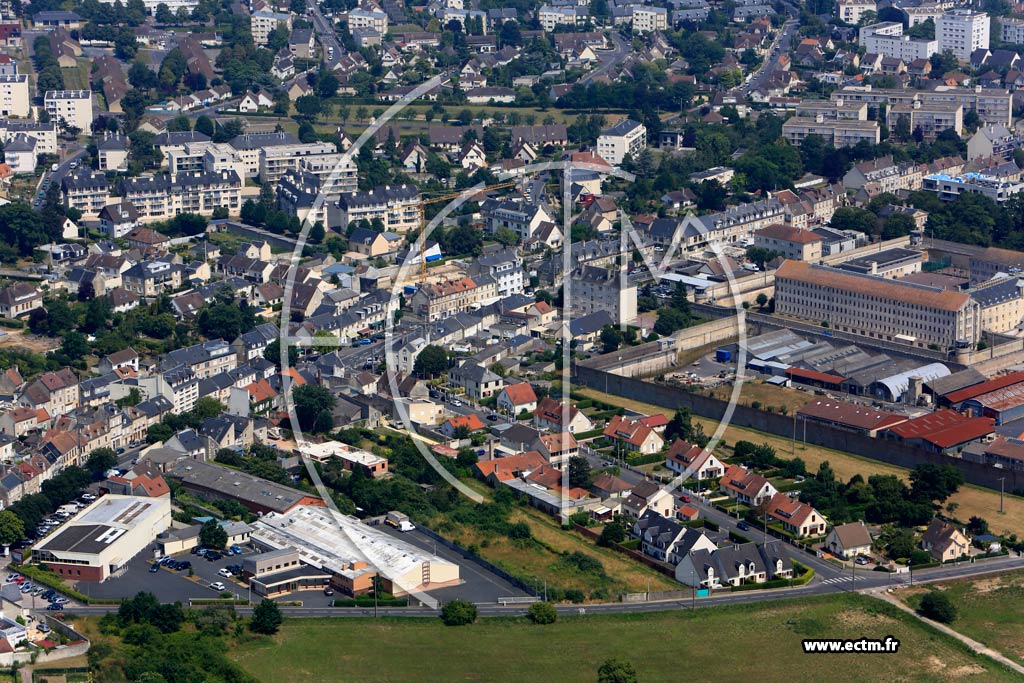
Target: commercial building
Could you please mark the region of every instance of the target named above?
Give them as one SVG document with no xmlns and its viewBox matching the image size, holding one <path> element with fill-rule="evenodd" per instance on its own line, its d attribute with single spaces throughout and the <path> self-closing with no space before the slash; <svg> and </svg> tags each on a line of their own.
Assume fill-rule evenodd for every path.
<svg viewBox="0 0 1024 683">
<path fill-rule="evenodd" d="M 962 348 L 976 344 L 981 334 L 979 305 L 966 293 L 915 284 L 794 261 L 786 261 L 776 272 L 775 285 L 776 314 L 826 324 L 832 329 L 884 340 L 900 342 L 920 347 L 936 346 L 941 349 Z"/>
<path fill-rule="evenodd" d="M 988 49 L 990 37 L 990 19 L 987 13 L 966 9 L 954 9 L 942 15 L 937 21 L 935 27 L 935 32 L 939 53 L 951 52 L 962 62 L 968 62 L 972 52 L 978 49 Z"/>
<path fill-rule="evenodd" d="M 597 140 L 597 152 L 599 156 L 612 165 L 620 165 L 626 155 L 630 155 L 634 160 L 647 144 L 647 131 L 644 125 L 630 119 L 625 119 L 602 131 Z"/>
<path fill-rule="evenodd" d="M 384 476 L 388 473 L 388 460 L 367 451 L 350 446 L 340 442 L 330 441 L 322 443 L 301 445 L 297 450 L 298 454 L 324 464 L 333 457 L 342 461 L 345 470 L 350 471 L 361 469 L 367 476 L 372 478 Z"/>
<path fill-rule="evenodd" d="M 83 132 L 90 133 L 93 120 L 93 109 L 92 92 L 88 90 L 66 90 L 62 91 L 47 91 L 44 96 L 44 107 L 49 115 L 51 120 L 59 122 L 63 120 L 67 126 L 77 128 Z"/>
<path fill-rule="evenodd" d="M 461 583 L 459 566 L 391 535 L 378 528 L 364 524 L 355 518 L 327 508 L 302 505 L 286 513 L 265 514 L 253 524 L 252 542 L 269 551 L 296 551 L 301 564 L 329 575 L 330 584 L 348 595 L 367 593 L 372 587 L 374 576 L 380 576 L 385 590 L 393 595 L 404 595 Z M 310 571 L 294 564 L 294 556 L 286 552 L 272 557 L 274 566 L 281 564 L 281 571 Z M 262 586 L 274 586 L 266 567 L 250 566 L 257 580 L 252 585 L 255 592 Z M 261 556 L 256 556 L 253 562 L 258 562 Z"/>
<path fill-rule="evenodd" d="M 12 75 L 0 75 L 0 115 L 7 116 L 13 116 L 25 118 L 31 115 L 31 103 L 28 78 L 27 74 L 14 74 Z"/>
<path fill-rule="evenodd" d="M 180 482 L 183 488 L 203 498 L 214 500 L 236 500 L 253 513 L 264 514 L 275 512 L 285 514 L 300 506 L 324 506 L 322 499 L 311 494 L 219 465 L 197 460 L 187 459 L 178 463 L 164 475 Z"/>
<path fill-rule="evenodd" d="M 64 524 L 61 528 L 33 548 L 33 557 L 45 564 L 60 577 L 76 581 L 101 582 L 121 571 L 129 561 L 149 546 L 159 534 L 171 525 L 171 505 L 169 496 L 154 498 L 109 494 L 99 498 Z"/>
</svg>

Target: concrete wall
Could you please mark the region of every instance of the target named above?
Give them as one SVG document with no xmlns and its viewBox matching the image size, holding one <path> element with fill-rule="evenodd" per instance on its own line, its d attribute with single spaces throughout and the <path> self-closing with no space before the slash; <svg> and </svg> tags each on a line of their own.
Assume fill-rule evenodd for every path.
<svg viewBox="0 0 1024 683">
<path fill-rule="evenodd" d="M 604 371 L 631 377 L 649 376 L 661 373 L 674 367 L 680 352 L 703 347 L 714 343 L 730 341 L 737 336 L 737 321 L 735 317 L 719 316 L 717 318 L 693 327 L 677 331 L 673 336 L 674 344 L 670 345 L 661 340 L 647 343 L 633 347 L 626 347 L 615 353 L 601 355 L 583 362 L 590 367 Z"/>
<path fill-rule="evenodd" d="M 923 463 L 948 464 L 956 466 L 964 475 L 967 482 L 996 490 L 1000 489 L 1000 478 L 1005 476 L 1005 491 L 1024 489 L 1024 472 L 1005 470 L 929 452 L 900 443 L 870 437 L 823 425 L 797 425 L 795 417 L 755 410 L 748 406 L 736 405 L 731 424 L 785 437 L 795 434 L 808 443 L 849 453 L 909 469 Z M 711 419 L 721 419 L 728 405 L 726 401 L 700 394 L 687 392 L 678 387 L 652 383 L 599 371 L 576 365 L 573 369 L 573 382 L 615 395 L 673 410 L 681 406 L 689 407 L 694 414 Z"/>
</svg>

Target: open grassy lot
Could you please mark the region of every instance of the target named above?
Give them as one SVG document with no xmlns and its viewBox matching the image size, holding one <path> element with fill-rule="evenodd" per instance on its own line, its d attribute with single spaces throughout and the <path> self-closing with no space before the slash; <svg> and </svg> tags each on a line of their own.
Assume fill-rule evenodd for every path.
<svg viewBox="0 0 1024 683">
<path fill-rule="evenodd" d="M 561 617 L 555 625 L 535 626 L 522 619 L 483 620 L 468 627 L 447 628 L 436 619 L 380 620 L 360 619 L 288 620 L 277 637 L 238 646 L 229 655 L 251 674 L 263 681 L 301 680 L 307 683 L 411 681 L 528 681 L 593 682 L 601 662 L 612 656 L 631 661 L 641 681 L 711 680 L 721 683 L 756 681 L 760 683 L 898 681 L 905 683 L 936 683 L 954 681 L 1002 682 L 1014 680 L 1013 676 L 892 607 L 866 597 L 845 595 L 758 605 L 636 615 Z M 884 638 L 891 635 L 902 643 L 897 654 L 849 654 L 805 655 L 801 649 L 802 638 Z"/>
<path fill-rule="evenodd" d="M 1024 662 L 1024 571 L 941 583 L 936 585 L 951 598 L 957 610 L 957 618 L 951 626 L 957 631 L 998 651 L 1008 658 L 1020 663 Z M 900 599 L 915 609 L 919 606 L 921 598 L 929 589 L 924 586 L 898 592 Z"/>
<path fill-rule="evenodd" d="M 80 60 L 75 67 L 63 67 L 61 70 L 64 80 L 65 88 L 72 90 L 86 90 L 90 89 L 89 76 L 90 75 L 91 61 Z"/>
<path fill-rule="evenodd" d="M 861 474 L 865 479 L 874 474 L 893 474 L 903 479 L 908 479 L 909 470 L 854 455 L 816 446 L 805 446 L 797 442 L 795 450 L 791 439 L 730 425 L 723 436 L 729 445 L 741 440 L 770 444 L 781 458 L 798 457 L 805 461 L 810 472 L 816 471 L 820 463 L 827 460 L 839 478 L 847 480 L 856 474 Z M 1005 514 L 999 515 L 999 492 L 967 485 L 947 501 L 957 503 L 956 517 L 965 520 L 974 515 L 987 519 L 993 532 L 1024 533 L 1024 498 L 1005 495 Z M 577 388 L 580 394 L 629 409 L 648 414 L 662 413 L 671 418 L 674 411 L 586 388 Z M 699 417 L 694 420 L 702 424 L 706 434 L 712 434 L 717 426 L 717 421 Z"/>
<path fill-rule="evenodd" d="M 780 412 L 780 407 L 784 406 L 790 415 L 801 408 L 814 399 L 813 393 L 775 386 L 759 381 L 748 380 L 743 383 L 741 394 L 741 403 L 749 405 L 756 401 L 762 405 L 774 407 L 776 412 Z M 715 397 L 724 400 L 729 400 L 733 386 L 724 384 L 712 390 Z"/>
<path fill-rule="evenodd" d="M 514 574 L 537 582 L 539 589 L 545 586 L 580 590 L 589 598 L 602 601 L 615 598 L 622 592 L 640 592 L 648 590 L 678 590 L 680 585 L 672 579 L 610 549 L 599 547 L 592 541 L 575 532 L 562 530 L 555 520 L 532 508 L 515 508 L 510 517 L 510 522 L 526 522 L 530 527 L 533 540 L 521 541 L 494 534 L 485 535 L 472 527 L 450 522 L 435 525 L 435 530 L 465 547 L 476 546 L 480 556 Z M 565 560 L 564 554 L 577 552 L 600 561 L 604 572 L 582 571 L 572 563 Z"/>
</svg>

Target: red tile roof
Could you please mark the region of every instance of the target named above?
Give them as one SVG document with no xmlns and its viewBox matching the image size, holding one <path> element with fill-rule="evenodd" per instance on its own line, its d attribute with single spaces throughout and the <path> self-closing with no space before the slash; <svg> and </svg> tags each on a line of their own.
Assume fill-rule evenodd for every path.
<svg viewBox="0 0 1024 683">
<path fill-rule="evenodd" d="M 820 372 L 792 366 L 786 370 L 786 374 L 792 378 L 797 378 L 810 380 L 828 384 L 840 385 L 846 378 L 828 373 Z"/>
<path fill-rule="evenodd" d="M 536 394 L 529 382 L 522 382 L 521 383 L 506 385 L 503 390 L 514 406 L 519 406 L 537 402 Z"/>
<path fill-rule="evenodd" d="M 1020 372 L 1015 372 L 1000 376 L 978 384 L 958 390 L 944 396 L 943 398 L 950 403 L 954 404 L 1014 385 L 1018 383 L 1024 382 L 1024 371 Z"/>
<path fill-rule="evenodd" d="M 804 417 L 826 421 L 864 431 L 873 431 L 894 426 L 907 420 L 905 416 L 890 412 L 876 410 L 857 404 L 842 402 L 821 400 L 812 402 L 799 409 L 798 414 Z"/>
<path fill-rule="evenodd" d="M 484 425 L 477 414 L 473 413 L 469 413 L 471 414 L 452 417 L 447 421 L 453 429 L 457 429 L 462 426 L 466 427 L 471 431 L 479 430 L 484 428 Z"/>
</svg>

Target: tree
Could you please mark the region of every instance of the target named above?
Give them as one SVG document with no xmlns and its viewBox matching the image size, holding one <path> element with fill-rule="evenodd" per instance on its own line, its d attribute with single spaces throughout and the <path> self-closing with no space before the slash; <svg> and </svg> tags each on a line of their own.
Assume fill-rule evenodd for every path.
<svg viewBox="0 0 1024 683">
<path fill-rule="evenodd" d="M 517 233 L 509 228 L 505 227 L 500 227 L 494 232 L 493 236 L 496 241 L 506 246 L 509 246 L 517 244 L 519 239 Z"/>
<path fill-rule="evenodd" d="M 471 624 L 477 619 L 477 608 L 473 603 L 459 599 L 455 599 L 445 604 L 442 608 L 441 618 L 444 624 L 448 626 L 459 626 Z"/>
<path fill-rule="evenodd" d="M 610 353 L 616 351 L 623 342 L 623 334 L 613 325 L 609 324 L 604 326 L 600 334 L 600 338 L 603 353 Z"/>
<path fill-rule="evenodd" d="M 202 546 L 209 548 L 223 548 L 226 546 L 228 539 L 225 529 L 214 519 L 210 519 L 204 523 L 200 531 L 199 537 L 199 541 Z"/>
<path fill-rule="evenodd" d="M 962 472 L 954 466 L 925 463 L 915 467 L 910 476 L 911 484 L 911 497 L 918 502 L 936 502 L 940 504 L 955 493 L 964 482 L 964 478 Z"/>
<path fill-rule="evenodd" d="M 323 107 L 321 98 L 316 95 L 303 95 L 296 99 L 295 104 L 296 111 L 303 117 L 309 119 L 315 119 L 321 112 Z"/>
<path fill-rule="evenodd" d="M 278 631 L 283 621 L 282 615 L 278 606 L 274 601 L 267 599 L 263 599 L 254 610 L 252 618 L 249 625 L 250 630 L 254 632 L 266 635 L 273 635 Z"/>
<path fill-rule="evenodd" d="M 325 411 L 329 412 L 334 408 L 335 399 L 328 389 L 317 385 L 308 384 L 292 389 L 292 400 L 300 427 L 305 430 L 314 431 L 317 422 L 321 413 Z"/>
<path fill-rule="evenodd" d="M 115 466 L 117 463 L 116 455 L 112 449 L 108 448 L 98 448 L 91 452 L 85 464 L 85 469 L 89 471 L 93 479 L 97 481 L 101 480 L 106 472 Z"/>
<path fill-rule="evenodd" d="M 949 598 L 944 592 L 936 591 L 931 591 L 922 597 L 918 611 L 921 615 L 932 620 L 947 624 L 952 622 L 956 619 L 957 611 L 955 607 Z"/>
<path fill-rule="evenodd" d="M 554 605 L 550 602 L 536 602 L 530 605 L 528 612 L 528 617 L 533 623 L 541 625 L 554 624 L 557 619 L 557 611 Z"/>
<path fill-rule="evenodd" d="M 449 361 L 447 352 L 443 347 L 436 345 L 426 345 L 416 358 L 414 365 L 414 373 L 421 377 L 434 377 L 442 374 L 449 368 Z"/>
<path fill-rule="evenodd" d="M 89 346 L 85 336 L 79 332 L 71 330 L 66 333 L 60 349 L 62 353 L 72 360 L 76 360 L 80 359 L 89 353 Z"/>
<path fill-rule="evenodd" d="M 585 489 L 589 487 L 591 483 L 590 465 L 588 460 L 583 455 L 575 455 L 570 457 L 568 464 L 569 469 L 568 476 L 570 486 Z"/>
<path fill-rule="evenodd" d="M 9 510 L 0 511 L 0 545 L 8 546 L 20 540 L 25 537 L 25 526 L 23 521 L 13 512 Z"/>
<path fill-rule="evenodd" d="M 768 302 L 768 298 L 766 294 L 762 292 L 757 295 L 755 302 L 759 307 L 763 308 Z"/>
<path fill-rule="evenodd" d="M 634 667 L 628 661 L 616 658 L 612 658 L 604 661 L 601 665 L 598 671 L 598 683 L 637 683 L 637 678 Z"/>
<path fill-rule="evenodd" d="M 624 524 L 617 515 L 614 520 L 604 526 L 597 542 L 599 546 L 608 547 L 614 544 L 623 542 L 626 537 L 626 530 Z"/>
<path fill-rule="evenodd" d="M 867 233 L 874 233 L 876 220 L 876 216 L 869 211 L 852 207 L 841 207 L 834 212 L 830 224 L 833 228 L 839 230 L 852 230 Z"/>
</svg>

